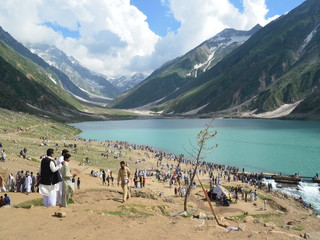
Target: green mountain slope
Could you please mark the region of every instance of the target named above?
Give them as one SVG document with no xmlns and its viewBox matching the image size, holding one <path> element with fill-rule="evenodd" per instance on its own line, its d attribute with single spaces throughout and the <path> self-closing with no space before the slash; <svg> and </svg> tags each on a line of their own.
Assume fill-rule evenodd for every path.
<svg viewBox="0 0 320 240">
<path fill-rule="evenodd" d="M 50 74 L 45 71 L 31 60 L 27 59 L 20 55 L 0 40 L 0 107 L 16 111 L 20 111 L 43 116 L 62 121 L 71 121 L 81 119 L 90 120 L 94 118 L 91 114 L 86 114 L 78 110 L 83 109 L 82 105 L 78 102 L 69 94 L 57 84 L 53 82 Z"/>
<path fill-rule="evenodd" d="M 130 91 L 117 98 L 112 102 L 111 107 L 118 108 L 132 108 L 149 104 L 160 104 L 175 98 L 177 96 L 182 93 L 181 89 L 188 83 L 198 81 L 197 77 L 203 74 L 210 69 L 236 48 L 248 39 L 248 38 L 262 27 L 258 25 L 249 31 L 239 31 L 232 29 L 226 29 L 212 38 L 206 41 L 181 57 L 166 63 L 161 67 L 155 71 L 146 79 L 140 84 Z"/>
<path fill-rule="evenodd" d="M 26 44 L 25 46 L 33 53 L 37 54 L 39 56 L 51 65 L 55 67 L 68 76 L 71 81 L 77 86 L 82 89 L 83 89 L 94 96 L 109 98 L 113 98 L 121 93 L 119 89 L 113 85 L 103 76 L 91 71 L 80 64 L 75 58 L 68 56 L 62 51 L 54 46 L 49 45 L 45 44 Z"/>
<path fill-rule="evenodd" d="M 103 99 L 92 98 L 73 83 L 67 75 L 55 67 L 50 65 L 37 55 L 33 53 L 10 35 L 9 33 L 5 31 L 0 27 L 0 39 L 10 47 L 16 52 L 33 62 L 44 69 L 45 71 L 49 73 L 54 80 L 63 88 L 67 91 L 76 96 L 89 101 L 102 102 L 110 102 Z"/>
<path fill-rule="evenodd" d="M 255 34 L 241 46 L 235 50 L 214 67 L 200 76 L 198 80 L 183 86 L 188 90 L 164 106 L 166 113 L 184 113 L 195 109 L 199 109 L 198 113 L 209 113 L 246 105 L 242 110 L 257 110 L 256 113 L 273 110 L 285 103 L 291 103 L 303 99 L 312 93 L 319 86 L 319 72 L 320 66 L 319 62 L 320 24 L 320 2 L 316 0 L 307 0 L 303 4 L 286 15 L 269 24 Z"/>
</svg>

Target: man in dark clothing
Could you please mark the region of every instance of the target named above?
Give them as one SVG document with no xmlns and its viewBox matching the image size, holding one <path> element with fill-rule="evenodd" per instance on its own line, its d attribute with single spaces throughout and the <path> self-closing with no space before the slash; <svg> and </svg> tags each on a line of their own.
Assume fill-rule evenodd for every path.
<svg viewBox="0 0 320 240">
<path fill-rule="evenodd" d="M 11 202 L 10 199 L 7 194 L 4 194 L 4 201 L 5 205 L 10 205 Z"/>
<path fill-rule="evenodd" d="M 54 151 L 53 149 L 49 148 L 47 151 L 47 155 L 46 157 L 42 159 L 41 163 L 40 174 L 41 178 L 40 179 L 39 192 L 43 197 L 44 206 L 47 207 L 52 206 L 56 206 L 56 193 L 57 189 L 56 184 L 62 181 L 61 177 L 58 171 L 63 166 L 64 162 L 63 161 L 61 166 L 56 166 L 56 165 L 53 159 Z"/>
</svg>

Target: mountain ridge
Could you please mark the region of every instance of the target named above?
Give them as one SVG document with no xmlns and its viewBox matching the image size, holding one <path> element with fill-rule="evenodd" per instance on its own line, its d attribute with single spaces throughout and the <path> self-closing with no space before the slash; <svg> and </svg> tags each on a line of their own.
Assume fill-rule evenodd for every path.
<svg viewBox="0 0 320 240">
<path fill-rule="evenodd" d="M 118 97 L 111 103 L 111 107 L 118 108 L 130 108 L 139 107 L 156 101 L 160 104 L 173 98 L 178 94 L 175 92 L 188 83 L 192 82 L 199 76 L 211 68 L 227 55 L 249 38 L 253 34 L 261 28 L 261 25 L 257 25 L 249 31 L 226 29 L 215 36 L 205 41 L 182 56 L 169 61 L 163 64 L 160 68 L 156 69 L 153 73 L 137 86 L 125 94 Z M 153 89 L 152 95 L 150 94 Z"/>
</svg>

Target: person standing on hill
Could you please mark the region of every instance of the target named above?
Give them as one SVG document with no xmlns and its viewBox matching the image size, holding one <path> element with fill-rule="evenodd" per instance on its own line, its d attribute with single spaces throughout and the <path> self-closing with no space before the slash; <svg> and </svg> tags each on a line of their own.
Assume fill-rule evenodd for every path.
<svg viewBox="0 0 320 240">
<path fill-rule="evenodd" d="M 62 207 L 68 207 L 68 203 L 71 196 L 73 195 L 74 191 L 74 184 L 72 183 L 72 179 L 74 179 L 76 175 L 77 174 L 73 174 L 72 176 L 70 169 L 69 162 L 71 159 L 71 155 L 67 153 L 64 156 L 64 164 L 62 168 L 61 169 L 61 173 L 63 185 L 62 194 Z"/>
<path fill-rule="evenodd" d="M 14 192 L 15 184 L 16 184 L 15 179 L 13 176 L 13 174 L 9 174 L 7 181 L 7 183 L 8 191 L 13 192 Z"/>
<path fill-rule="evenodd" d="M 120 168 L 118 174 L 118 178 L 117 183 L 119 187 L 119 183 L 121 182 L 121 186 L 123 190 L 123 196 L 122 203 L 123 203 L 128 199 L 131 197 L 129 187 L 129 181 L 131 176 L 131 172 L 129 168 L 125 166 L 125 162 L 123 161 L 121 161 L 120 164 Z"/>
<path fill-rule="evenodd" d="M 4 180 L 2 176 L 0 174 L 0 193 L 2 191 L 6 192 L 6 190 Z"/>
<path fill-rule="evenodd" d="M 81 184 L 80 179 L 78 176 L 77 183 L 77 189 L 80 190 L 80 182 Z"/>
<path fill-rule="evenodd" d="M 62 203 L 62 193 L 63 185 L 62 187 L 62 182 L 63 181 L 59 182 L 59 190 L 57 192 L 57 200 L 59 205 L 63 204 Z M 59 167 L 61 166 L 62 168 L 61 164 L 64 160 L 65 153 L 66 154 L 70 153 L 69 152 L 67 149 L 63 149 L 61 155 L 58 159 L 57 162 L 57 166 Z M 58 171 L 61 177 L 61 170 L 58 170 Z"/>
<path fill-rule="evenodd" d="M 105 170 L 102 170 L 102 184 L 105 185 L 106 185 L 106 174 Z"/>
<path fill-rule="evenodd" d="M 35 192 L 36 178 L 33 173 L 32 171 L 30 176 L 32 180 L 31 187 L 31 192 Z"/>
<path fill-rule="evenodd" d="M 25 180 L 25 191 L 28 195 L 31 191 L 32 183 L 32 178 L 29 174 L 29 171 L 26 171 Z"/>
<path fill-rule="evenodd" d="M 6 157 L 5 150 L 2 150 L 1 153 L 1 159 L 0 160 L 4 162 L 6 161 Z"/>
<path fill-rule="evenodd" d="M 62 181 L 61 177 L 58 171 L 62 166 L 64 163 L 63 161 L 61 166 L 56 166 L 56 165 L 53 159 L 54 151 L 51 147 L 47 151 L 47 156 L 42 159 L 41 161 L 40 176 L 39 193 L 43 196 L 43 200 L 44 204 L 45 207 L 56 206 L 56 195 L 57 187 L 58 183 Z"/>
</svg>

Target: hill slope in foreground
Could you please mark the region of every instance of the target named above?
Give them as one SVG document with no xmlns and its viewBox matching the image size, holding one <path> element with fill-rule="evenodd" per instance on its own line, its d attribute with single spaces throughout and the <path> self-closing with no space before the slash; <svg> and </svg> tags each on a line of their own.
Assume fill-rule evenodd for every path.
<svg viewBox="0 0 320 240">
<path fill-rule="evenodd" d="M 100 179 L 91 177 L 89 171 L 108 168 L 117 174 L 118 162 L 114 157 L 119 155 L 119 151 L 113 147 L 115 143 L 106 143 L 85 141 L 77 137 L 78 130 L 72 127 L 42 119 L 26 114 L 20 114 L 0 109 L 0 122 L 1 141 L 7 153 L 7 162 L 0 162 L 0 174 L 5 177 L 9 173 L 15 173 L 19 170 L 39 171 L 39 156 L 43 155 L 48 147 L 56 148 L 56 158 L 65 145 L 77 144 L 77 148 L 68 148 L 73 156 L 71 167 L 81 180 L 81 190 L 77 190 L 73 198 L 75 203 L 64 209 L 56 207 L 46 208 L 42 207 L 39 193 L 32 193 L 28 195 L 20 193 L 9 193 L 13 207 L 7 209 L 1 208 L 0 215 L 3 220 L 0 225 L 0 239 L 41 239 L 100 239 L 103 235 L 111 239 L 160 239 L 196 239 L 302 239 L 298 236 L 307 232 L 311 236 L 319 236 L 317 232 L 320 228 L 319 219 L 312 215 L 299 204 L 291 199 L 286 199 L 258 190 L 259 198 L 255 203 L 240 200 L 229 207 L 223 207 L 213 201 L 214 208 L 220 222 L 228 226 L 241 227 L 243 231 L 233 231 L 229 232 L 224 228 L 217 225 L 215 220 L 204 220 L 194 219 L 189 215 L 185 217 L 175 215 L 183 209 L 183 199 L 173 194 L 167 183 L 158 182 L 154 177 L 147 177 L 146 189 L 132 189 L 133 198 L 124 204 L 120 203 L 121 196 L 119 187 L 113 186 L 103 186 Z M 131 150 L 124 148 L 121 152 L 121 159 L 130 163 L 131 170 L 156 168 L 156 160 L 152 153 L 142 150 Z M 188 205 L 189 212 L 196 214 L 202 212 L 210 216 L 210 210 L 200 187 L 192 191 Z M 23 159 L 18 156 L 20 150 L 25 147 L 28 149 L 28 159 Z M 92 163 L 89 168 L 79 164 L 88 156 Z M 66 212 L 66 217 L 58 219 L 52 215 L 58 211 Z M 269 199 L 267 210 L 262 210 L 264 197 Z M 207 187 L 208 185 L 208 175 L 200 176 Z M 224 185 L 229 186 L 241 184 L 241 182 L 232 182 Z M 253 217 L 246 217 L 246 223 L 243 219 L 245 211 Z M 100 156 L 106 151 L 110 154 L 108 158 Z M 48 139 L 44 146 L 43 137 Z M 145 157 L 146 161 L 137 161 Z M 168 161 L 164 157 L 163 164 Z"/>
</svg>

